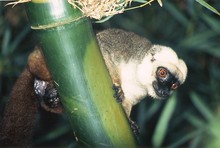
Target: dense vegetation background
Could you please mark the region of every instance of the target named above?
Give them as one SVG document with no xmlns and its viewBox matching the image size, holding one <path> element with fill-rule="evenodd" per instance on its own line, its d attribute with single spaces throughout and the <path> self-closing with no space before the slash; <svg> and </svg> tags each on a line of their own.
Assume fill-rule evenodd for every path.
<svg viewBox="0 0 220 148">
<path fill-rule="evenodd" d="M 141 146 L 156 147 L 164 146 L 175 147 L 185 146 L 190 147 L 197 147 L 203 145 L 210 147 L 216 147 L 220 146 L 220 68 L 220 17 L 205 8 L 193 0 L 188 0 L 184 1 L 180 0 L 164 0 L 161 8 L 156 2 L 149 6 L 134 10 L 115 16 L 107 22 L 100 24 L 94 23 L 93 25 L 95 30 L 100 30 L 106 28 L 122 28 L 136 33 L 146 37 L 154 43 L 166 45 L 172 47 L 178 54 L 182 58 L 186 61 L 189 70 L 187 80 L 169 100 L 154 100 L 147 98 L 134 108 L 132 113 L 132 117 L 139 125 L 141 129 L 140 142 Z M 26 64 L 27 58 L 36 43 L 33 33 L 30 29 L 25 14 L 24 9 L 22 5 L 18 5 L 12 9 L 11 7 L 4 7 L 5 3 L 0 3 L 0 97 L 0 122 L 2 118 L 4 108 L 9 96 L 12 86 Z M 65 115 L 57 115 L 41 111 L 42 116 L 38 119 L 39 123 L 36 127 L 36 132 L 34 140 L 34 146 L 62 146 L 73 147 L 77 144 L 73 140 L 73 135 L 68 124 Z M 206 1 L 218 10 L 220 10 L 220 3 L 216 0 Z"/>
</svg>

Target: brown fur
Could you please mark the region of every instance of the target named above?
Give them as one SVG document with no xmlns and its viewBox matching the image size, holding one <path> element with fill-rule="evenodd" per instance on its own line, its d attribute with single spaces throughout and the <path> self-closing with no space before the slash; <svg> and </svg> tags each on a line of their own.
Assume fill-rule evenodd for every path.
<svg viewBox="0 0 220 148">
<path fill-rule="evenodd" d="M 32 131 L 37 113 L 37 100 L 33 90 L 32 90 L 34 81 L 33 76 L 29 71 L 27 67 L 22 73 L 15 84 L 12 90 L 8 104 L 4 113 L 4 115 L 0 131 L 0 146 L 27 146 L 31 140 Z"/>
<path fill-rule="evenodd" d="M 34 83 L 34 78 L 37 77 L 43 80 L 50 80 L 51 76 L 48 70 L 42 54 L 39 47 L 36 47 L 34 51 L 30 55 L 28 61 L 28 65 L 19 77 L 13 87 L 12 91 L 10 95 L 9 101 L 6 107 L 1 125 L 0 132 L 0 146 L 27 146 L 31 140 L 33 128 L 35 123 L 37 113 L 38 103 L 37 97 L 34 93 L 33 87 Z"/>
</svg>

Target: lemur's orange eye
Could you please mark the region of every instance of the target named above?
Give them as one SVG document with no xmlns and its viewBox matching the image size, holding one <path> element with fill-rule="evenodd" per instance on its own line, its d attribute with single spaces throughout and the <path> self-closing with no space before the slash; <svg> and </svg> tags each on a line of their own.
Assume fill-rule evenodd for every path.
<svg viewBox="0 0 220 148">
<path fill-rule="evenodd" d="M 158 71 L 158 76 L 164 78 L 166 77 L 168 72 L 167 71 L 165 68 L 160 68 Z"/>
<path fill-rule="evenodd" d="M 176 89 L 178 88 L 180 84 L 177 82 L 172 84 L 171 89 L 175 90 Z"/>
</svg>

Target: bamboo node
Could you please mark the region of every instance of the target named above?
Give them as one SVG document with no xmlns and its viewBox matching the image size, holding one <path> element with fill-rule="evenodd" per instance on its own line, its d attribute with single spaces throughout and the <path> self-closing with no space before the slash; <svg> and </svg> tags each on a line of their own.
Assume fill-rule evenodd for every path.
<svg viewBox="0 0 220 148">
<path fill-rule="evenodd" d="M 61 26 L 67 24 L 74 22 L 79 21 L 84 18 L 85 18 L 84 14 L 83 16 L 76 18 L 71 19 L 73 18 L 71 18 L 67 20 L 54 23 L 48 24 L 43 25 L 31 26 L 31 29 L 36 30 L 42 30 L 52 28 Z M 58 86 L 60 85 L 58 83 L 54 83 Z"/>
</svg>

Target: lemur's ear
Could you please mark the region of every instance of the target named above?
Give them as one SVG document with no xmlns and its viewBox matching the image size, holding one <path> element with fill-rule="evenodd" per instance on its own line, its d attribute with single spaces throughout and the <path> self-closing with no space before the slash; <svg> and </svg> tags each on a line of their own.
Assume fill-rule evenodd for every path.
<svg viewBox="0 0 220 148">
<path fill-rule="evenodd" d="M 46 63 L 44 59 L 43 54 L 40 47 L 38 46 L 36 46 L 34 51 L 29 55 L 28 62 L 28 68 L 31 73 L 36 77 L 42 80 L 48 81 L 52 79 Z"/>
</svg>

